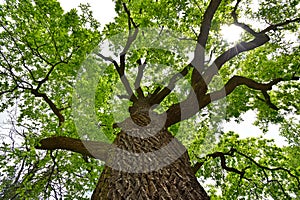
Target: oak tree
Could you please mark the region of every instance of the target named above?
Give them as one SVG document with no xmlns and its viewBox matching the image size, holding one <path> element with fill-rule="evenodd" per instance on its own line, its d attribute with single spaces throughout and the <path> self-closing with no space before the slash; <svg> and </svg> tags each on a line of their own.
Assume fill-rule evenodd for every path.
<svg viewBox="0 0 300 200">
<path fill-rule="evenodd" d="M 98 23 L 87 5 L 81 5 L 79 10 L 73 9 L 65 13 L 56 0 L 10 0 L 1 4 L 0 15 L 0 83 L 1 111 L 6 111 L 10 117 L 10 128 L 1 145 L 1 172 L 0 197 L 6 199 L 89 199 L 144 199 L 288 199 L 295 199 L 300 196 L 299 163 L 297 156 L 299 149 L 299 27 L 299 0 L 286 1 L 216 0 L 205 1 L 157 0 L 115 0 L 116 18 L 100 31 Z M 237 133 L 221 131 L 221 123 L 232 120 L 241 121 L 242 114 L 253 109 L 257 115 L 255 124 L 266 132 L 270 124 L 277 124 L 288 145 L 279 148 L 273 141 L 261 137 L 240 139 Z M 242 36 L 234 42 L 227 41 L 221 36 L 222 27 L 231 24 L 243 30 Z"/>
</svg>

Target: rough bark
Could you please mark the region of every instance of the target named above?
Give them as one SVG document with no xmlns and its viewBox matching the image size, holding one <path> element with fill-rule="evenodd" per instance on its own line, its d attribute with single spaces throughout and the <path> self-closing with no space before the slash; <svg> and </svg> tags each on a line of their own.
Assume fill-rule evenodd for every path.
<svg viewBox="0 0 300 200">
<path fill-rule="evenodd" d="M 154 120 L 151 117 L 151 123 L 146 125 L 142 123 L 146 121 L 141 116 L 137 117 L 133 116 L 134 124 L 130 119 L 121 124 L 122 130 L 113 143 L 119 149 L 111 148 L 110 156 L 104 169 L 100 177 L 96 188 L 92 196 L 92 200 L 119 199 L 130 199 L 134 200 L 143 199 L 159 199 L 206 200 L 210 198 L 197 180 L 191 167 L 188 154 L 184 146 L 175 138 L 171 134 L 165 127 L 156 126 L 161 122 L 161 119 Z M 129 154 L 122 153 L 118 150 L 124 150 Z M 129 156 L 131 153 L 138 157 Z M 136 124 L 141 127 L 136 128 Z"/>
</svg>

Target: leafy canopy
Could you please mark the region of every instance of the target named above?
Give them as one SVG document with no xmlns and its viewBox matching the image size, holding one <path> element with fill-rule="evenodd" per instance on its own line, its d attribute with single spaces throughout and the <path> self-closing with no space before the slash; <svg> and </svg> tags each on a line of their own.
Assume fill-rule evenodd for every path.
<svg viewBox="0 0 300 200">
<path fill-rule="evenodd" d="M 119 52 L 120 48 L 119 44 L 125 44 L 129 33 L 133 34 L 136 28 L 155 28 L 159 30 L 180 33 L 177 39 L 191 41 L 196 45 L 201 30 L 206 27 L 203 22 L 210 4 L 217 1 L 145 0 L 115 0 L 115 9 L 118 16 L 99 33 L 99 23 L 93 18 L 88 5 L 81 5 L 79 10 L 73 9 L 65 13 L 57 1 L 33 0 L 9 0 L 0 5 L 0 95 L 1 101 L 0 110 L 9 112 L 11 128 L 9 133 L 5 133 L 4 139 L 0 147 L 1 198 L 36 199 L 58 198 L 62 196 L 66 199 L 86 199 L 93 188 L 101 171 L 102 162 L 77 153 L 57 150 L 43 151 L 35 149 L 41 139 L 53 136 L 65 136 L 73 138 L 79 138 L 72 113 L 72 98 L 75 81 L 82 63 L 90 52 L 97 48 L 99 42 L 118 34 L 124 34 L 123 38 L 115 39 L 114 51 Z M 257 2 L 249 0 L 237 1 L 223 0 L 215 12 L 210 24 L 209 34 L 205 46 L 205 63 L 203 70 L 207 70 L 217 59 L 232 48 L 225 60 L 218 70 L 218 76 L 210 83 L 208 92 L 218 91 L 225 85 L 228 92 L 223 99 L 208 104 L 195 115 L 180 123 L 174 123 L 169 129 L 187 148 L 197 176 L 202 181 L 207 182 L 206 187 L 212 199 L 262 199 L 271 197 L 275 199 L 296 199 L 299 195 L 299 186 L 300 165 L 297 156 L 299 149 L 299 80 L 299 63 L 300 59 L 299 42 L 299 0 L 281 1 L 274 0 Z M 137 62 L 146 61 L 153 64 L 145 67 L 145 74 L 140 86 L 145 95 L 152 94 L 171 80 L 172 73 L 187 70 L 184 78 L 177 83 L 180 87 L 173 90 L 160 104 L 159 112 L 167 111 L 172 106 L 188 97 L 189 86 L 194 86 L 193 69 L 187 66 L 186 59 L 174 56 L 172 52 L 159 49 L 140 49 L 127 52 L 126 65 L 126 74 L 132 86 L 137 73 Z M 113 125 L 128 116 L 127 107 L 133 103 L 127 99 L 116 98 L 116 95 L 127 95 L 113 64 L 100 64 L 106 69 L 98 81 L 95 96 L 95 110 L 98 122 L 90 121 L 87 127 L 91 127 L 98 123 L 109 140 L 113 140 L 118 130 Z M 279 147 L 273 141 L 260 138 L 252 138 L 240 139 L 235 132 L 223 133 L 219 126 L 224 121 L 234 120 L 241 121 L 241 114 L 253 109 L 257 115 L 255 124 L 266 132 L 270 123 L 280 125 L 280 133 L 287 139 L 289 146 Z M 242 36 L 234 45 L 219 37 L 222 26 L 232 23 L 245 29 Z M 256 48 L 246 48 L 263 34 L 268 34 L 269 38 L 268 42 Z M 161 67 L 166 67 L 168 76 L 162 76 Z M 230 86 L 232 82 L 239 83 L 231 90 Z M 221 108 L 226 102 L 226 110 Z M 248 51 L 242 52 L 243 46 Z M 260 88 L 270 86 L 266 89 Z"/>
</svg>

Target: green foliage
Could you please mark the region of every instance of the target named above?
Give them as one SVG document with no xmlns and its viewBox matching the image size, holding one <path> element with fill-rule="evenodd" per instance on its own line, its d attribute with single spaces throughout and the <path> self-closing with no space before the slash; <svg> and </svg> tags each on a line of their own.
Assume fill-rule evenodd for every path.
<svg viewBox="0 0 300 200">
<path fill-rule="evenodd" d="M 52 197 L 68 199 L 87 199 L 94 187 L 103 166 L 102 162 L 65 151 L 42 151 L 34 148 L 40 140 L 55 135 L 82 138 L 88 133 L 87 139 L 113 141 L 119 129 L 112 127 L 115 123 L 120 122 L 129 116 L 128 109 L 132 102 L 121 97 L 127 94 L 117 72 L 113 66 L 86 55 L 97 49 L 98 42 L 110 39 L 115 43 L 109 48 L 117 57 L 126 42 L 129 31 L 133 31 L 134 27 L 128 27 L 128 13 L 124 11 L 123 2 L 127 7 L 133 20 L 142 31 L 138 36 L 126 56 L 126 73 L 130 86 L 134 85 L 139 58 L 147 62 L 141 86 L 145 95 L 153 93 L 157 88 L 166 86 L 173 75 L 184 68 L 188 63 L 186 54 L 194 50 L 202 19 L 210 1 L 156 0 L 115 0 L 115 9 L 118 16 L 99 33 L 99 24 L 93 17 L 88 5 L 80 5 L 80 11 L 73 9 L 65 13 L 56 0 L 6 0 L 0 7 L 0 111 L 10 111 L 12 128 L 0 146 L 0 199 L 48 199 Z M 270 42 L 260 47 L 234 57 L 225 64 L 208 87 L 210 92 L 218 90 L 235 75 L 246 77 L 260 83 L 267 83 L 276 78 L 284 79 L 267 93 L 271 101 L 278 109 L 271 109 L 261 91 L 250 89 L 245 85 L 237 87 L 230 95 L 219 101 L 211 103 L 193 117 L 169 128 L 172 133 L 187 147 L 192 163 L 203 162 L 202 166 L 197 173 L 197 177 L 206 182 L 206 187 L 212 199 L 295 199 L 300 196 L 299 189 L 300 164 L 299 159 L 299 98 L 299 80 L 290 80 L 300 76 L 299 23 L 293 23 L 270 33 Z M 243 22 L 247 22 L 254 30 L 259 31 L 271 24 L 279 23 L 299 17 L 299 0 L 283 1 L 259 1 L 257 7 L 253 6 L 254 0 L 243 0 L 236 12 Z M 258 116 L 255 124 L 266 132 L 270 123 L 280 125 L 281 135 L 286 138 L 289 146 L 279 147 L 272 141 L 261 138 L 250 138 L 240 139 L 236 133 L 223 133 L 219 124 L 232 119 L 241 121 L 241 114 L 254 109 Z M 206 65 L 210 65 L 215 58 L 219 56 L 232 45 L 223 39 L 220 34 L 222 26 L 233 22 L 232 14 L 236 1 L 227 0 L 222 2 L 213 19 L 206 49 Z M 160 104 L 156 110 L 160 113 L 164 112 L 172 105 L 186 99 L 191 88 L 192 69 L 188 69 L 187 75 L 177 82 L 177 86 Z M 225 154 L 226 166 L 237 171 L 225 170 L 220 156 L 213 156 L 216 151 Z M 250 41 L 254 36 L 244 32 L 241 40 Z M 65 118 L 59 121 L 55 110 L 60 112 Z M 81 99 L 78 94 L 86 95 L 91 99 Z M 74 106 L 84 114 L 74 112 Z M 84 131 L 78 130 L 78 126 L 85 127 Z M 256 28 L 254 21 L 260 22 Z M 85 69 L 88 75 L 82 75 Z M 74 87 L 78 93 L 74 95 Z"/>
<path fill-rule="evenodd" d="M 219 157 L 214 159 L 210 158 L 206 159 L 203 166 L 198 173 L 201 176 L 212 179 L 211 184 L 206 187 L 208 187 L 213 199 L 266 199 L 271 197 L 275 199 L 288 199 L 299 197 L 299 177 L 300 173 L 299 169 L 299 162 L 292 158 L 291 157 L 297 152 L 298 147 L 293 148 L 285 147 L 281 148 L 276 146 L 272 140 L 268 140 L 261 138 L 252 138 L 240 139 L 238 135 L 231 132 L 222 135 L 221 139 L 217 146 L 212 152 L 230 152 L 231 149 L 235 149 L 234 153 L 225 156 L 227 167 L 234 168 L 244 173 L 243 175 L 230 171 L 225 171 L 221 166 L 221 161 Z"/>
<path fill-rule="evenodd" d="M 70 111 L 73 86 L 80 64 L 91 50 L 98 44 L 100 37 L 98 30 L 99 24 L 92 17 L 87 6 L 81 5 L 82 15 L 79 15 L 77 10 L 73 9 L 65 13 L 57 1 L 30 0 L 18 1 L 6 1 L 0 5 L 0 19 L 1 23 L 0 38 L 1 49 L 0 68 L 0 85 L 1 97 L 0 111 L 7 109 L 15 111 L 11 119 L 15 125 L 10 131 L 11 139 L 6 138 L 1 145 L 1 172 L 0 199 L 47 199 L 51 196 L 63 196 L 76 197 L 84 199 L 86 194 L 82 191 L 90 190 L 94 185 L 101 170 L 98 161 L 91 160 L 87 163 L 82 157 L 77 154 L 61 151 L 48 152 L 35 150 L 34 146 L 43 138 L 53 135 L 66 135 L 78 138 Z M 43 98 L 33 96 L 32 89 L 37 89 L 40 94 L 44 93 L 64 115 L 65 119 L 63 126 L 58 127 L 58 121 L 53 112 Z"/>
</svg>

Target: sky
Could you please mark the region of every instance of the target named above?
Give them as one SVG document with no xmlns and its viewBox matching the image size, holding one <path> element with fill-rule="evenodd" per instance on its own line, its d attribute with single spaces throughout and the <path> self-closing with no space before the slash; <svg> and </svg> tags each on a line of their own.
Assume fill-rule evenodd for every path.
<svg viewBox="0 0 300 200">
<path fill-rule="evenodd" d="M 113 19 L 116 15 L 114 9 L 114 5 L 111 0 L 59 0 L 64 10 L 68 11 L 72 8 L 76 8 L 81 3 L 89 3 L 93 12 L 95 18 L 100 21 L 102 27 L 109 22 L 114 20 Z M 259 128 L 251 124 L 255 121 L 255 115 L 254 111 L 249 111 L 241 116 L 245 120 L 241 123 L 237 123 L 233 121 L 224 124 L 223 127 L 225 132 L 230 131 L 234 131 L 240 134 L 241 138 L 251 137 L 255 137 L 259 136 L 263 134 Z M 278 130 L 278 126 L 272 125 L 269 127 L 269 131 L 264 137 L 269 139 L 273 138 L 279 146 L 285 145 L 284 138 L 279 136 Z M 1 123 L 3 127 L 3 124 L 7 119 L 7 115 L 4 113 L 0 114 L 0 128 L 3 135 L 3 129 L 1 130 Z M 236 30 L 225 27 L 227 33 L 231 31 L 236 32 L 240 30 Z M 229 33 L 229 35 L 223 37 L 228 37 L 228 40 L 232 40 Z M 231 34 L 236 38 L 237 37 L 235 34 Z M 0 141 L 1 139 L 1 133 L 0 135 Z"/>
<path fill-rule="evenodd" d="M 115 11 L 114 10 L 114 2 L 113 4 L 112 0 L 58 0 L 65 11 L 69 11 L 70 9 L 78 7 L 79 4 L 84 4 L 89 3 L 93 12 L 94 17 L 101 23 L 101 27 L 102 26 L 107 23 L 113 21 L 113 19 L 116 15 Z"/>
</svg>

